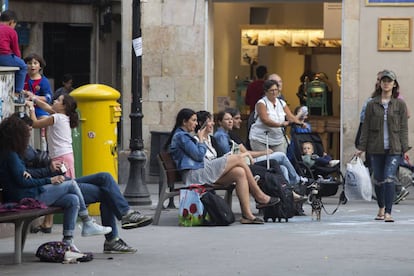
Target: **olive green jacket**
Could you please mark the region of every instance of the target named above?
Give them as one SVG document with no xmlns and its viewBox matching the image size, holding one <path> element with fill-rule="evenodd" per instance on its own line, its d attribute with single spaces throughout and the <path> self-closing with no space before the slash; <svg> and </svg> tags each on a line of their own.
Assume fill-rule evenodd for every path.
<svg viewBox="0 0 414 276">
<path fill-rule="evenodd" d="M 360 143 L 357 148 L 370 154 L 384 154 L 384 108 L 381 103 L 381 98 L 379 95 L 367 104 L 365 118 L 362 126 L 361 133 Z M 392 98 L 388 104 L 387 118 L 389 137 L 389 154 L 403 154 L 409 150 L 408 139 L 408 127 L 407 108 L 405 103 L 399 99 Z"/>
</svg>

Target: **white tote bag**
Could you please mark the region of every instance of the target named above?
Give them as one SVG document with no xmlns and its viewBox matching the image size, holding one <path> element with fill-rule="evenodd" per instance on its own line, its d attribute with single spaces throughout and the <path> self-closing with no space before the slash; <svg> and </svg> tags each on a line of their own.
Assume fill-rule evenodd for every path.
<svg viewBox="0 0 414 276">
<path fill-rule="evenodd" d="M 364 166 L 364 165 L 360 157 L 354 156 L 351 160 L 347 165 L 346 173 L 345 178 L 345 195 L 348 200 L 362 200 L 371 201 L 372 195 L 372 188 L 371 179 L 368 168 Z"/>
</svg>

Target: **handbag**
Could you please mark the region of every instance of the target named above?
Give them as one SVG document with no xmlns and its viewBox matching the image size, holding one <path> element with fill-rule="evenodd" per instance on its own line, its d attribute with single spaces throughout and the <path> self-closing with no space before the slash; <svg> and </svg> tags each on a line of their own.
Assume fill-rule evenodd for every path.
<svg viewBox="0 0 414 276">
<path fill-rule="evenodd" d="M 345 191 L 345 195 L 348 200 L 362 200 L 371 201 L 372 195 L 372 186 L 370 174 L 368 168 L 364 166 L 362 159 L 355 155 L 347 165 L 345 177 L 345 185 L 344 187 Z"/>
<path fill-rule="evenodd" d="M 233 212 L 232 212 L 231 208 L 223 198 L 216 194 L 214 190 L 211 190 L 204 193 L 201 197 L 201 201 L 204 206 L 203 221 L 203 225 L 210 226 L 226 226 L 231 224 L 235 221 L 235 217 Z"/>
<path fill-rule="evenodd" d="M 39 261 L 47 262 L 70 263 L 83 262 L 87 262 L 93 259 L 93 253 L 84 253 L 76 252 L 72 251 L 71 246 L 64 242 L 58 241 L 53 241 L 51 242 L 47 242 L 43 244 L 38 248 L 36 252 L 36 256 L 41 260 Z"/>
<path fill-rule="evenodd" d="M 201 194 L 205 193 L 205 187 L 201 185 L 196 184 L 192 184 L 186 188 L 180 190 L 179 218 L 179 226 L 199 226 L 203 224 L 203 215 L 204 207 L 200 199 Z"/>
</svg>

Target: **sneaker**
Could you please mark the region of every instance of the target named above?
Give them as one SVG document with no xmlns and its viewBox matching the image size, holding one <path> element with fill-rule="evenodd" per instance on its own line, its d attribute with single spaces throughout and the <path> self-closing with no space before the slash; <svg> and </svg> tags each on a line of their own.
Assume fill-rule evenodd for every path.
<svg viewBox="0 0 414 276">
<path fill-rule="evenodd" d="M 306 177 L 304 177 L 300 176 L 300 183 L 303 184 L 310 182 L 308 181 L 310 180 Z"/>
<path fill-rule="evenodd" d="M 81 252 L 76 246 L 74 243 L 74 242 L 73 238 L 69 239 L 63 239 L 62 241 L 68 245 L 70 246 L 71 251 L 79 253 L 81 253 Z"/>
<path fill-rule="evenodd" d="M 152 223 L 153 220 L 152 217 L 145 216 L 140 213 L 137 211 L 131 211 L 122 217 L 122 228 L 125 229 L 129 229 L 146 226 Z"/>
<path fill-rule="evenodd" d="M 109 241 L 106 240 L 104 243 L 104 253 L 112 253 L 116 254 L 129 253 L 133 254 L 133 253 L 137 252 L 137 249 L 135 249 L 127 245 L 122 239 L 118 238 L 115 239 L 111 241 Z"/>
<path fill-rule="evenodd" d="M 330 167 L 334 167 L 340 163 L 340 160 L 331 160 L 330 162 L 329 160 L 329 165 Z"/>
<path fill-rule="evenodd" d="M 84 222 L 82 226 L 82 232 L 81 234 L 83 237 L 97 235 L 104 235 L 109 233 L 112 231 L 112 227 L 102 226 L 98 224 L 93 220 L 89 220 L 89 221 Z"/>
</svg>

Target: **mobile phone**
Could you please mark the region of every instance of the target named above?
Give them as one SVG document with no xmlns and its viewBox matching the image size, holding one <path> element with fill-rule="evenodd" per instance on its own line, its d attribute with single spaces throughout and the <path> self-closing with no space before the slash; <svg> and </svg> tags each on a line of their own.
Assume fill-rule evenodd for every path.
<svg viewBox="0 0 414 276">
<path fill-rule="evenodd" d="M 202 129 L 206 127 L 207 125 L 207 120 L 201 125 L 200 129 Z"/>
<path fill-rule="evenodd" d="M 62 173 L 66 173 L 67 171 L 67 169 L 65 165 L 63 164 L 65 163 L 62 163 L 60 168 L 61 172 Z"/>
</svg>

